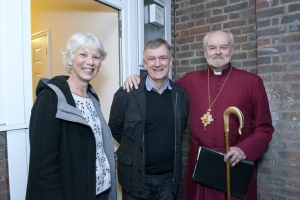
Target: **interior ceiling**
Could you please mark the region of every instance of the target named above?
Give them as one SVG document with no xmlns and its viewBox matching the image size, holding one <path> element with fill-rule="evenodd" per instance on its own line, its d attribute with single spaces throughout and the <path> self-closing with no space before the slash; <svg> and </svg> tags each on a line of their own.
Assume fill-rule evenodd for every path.
<svg viewBox="0 0 300 200">
<path fill-rule="evenodd" d="M 52 3 L 56 3 L 62 5 L 73 5 L 85 7 L 86 6 L 95 6 L 96 3 L 101 4 L 100 2 L 93 0 L 46 0 Z"/>
<path fill-rule="evenodd" d="M 47 0 L 42 0 L 44 1 L 38 0 L 31 0 L 31 7 L 35 9 L 51 10 L 91 10 L 98 10 L 107 6 L 97 1 L 93 0 Z"/>
</svg>

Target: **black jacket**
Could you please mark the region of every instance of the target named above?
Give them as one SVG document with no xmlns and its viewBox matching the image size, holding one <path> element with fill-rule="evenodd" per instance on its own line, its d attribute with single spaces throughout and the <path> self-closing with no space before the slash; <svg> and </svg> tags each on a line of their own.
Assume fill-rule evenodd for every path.
<svg viewBox="0 0 300 200">
<path fill-rule="evenodd" d="M 29 129 L 30 145 L 30 156 L 29 171 L 26 200 L 92 200 L 96 199 L 96 176 L 95 171 L 96 151 L 95 138 L 92 130 L 83 117 L 80 111 L 76 106 L 68 85 L 66 76 L 59 76 L 51 79 L 43 79 L 38 83 L 37 90 L 37 98 L 32 109 Z M 108 200 L 116 200 L 115 163 L 114 158 L 113 141 L 110 130 L 101 113 L 99 99 L 90 85 L 88 91 L 96 109 L 101 122 L 105 153 L 109 161 L 111 173 L 111 186 Z"/>
<path fill-rule="evenodd" d="M 144 77 L 138 89 L 129 93 L 121 88 L 115 93 L 111 109 L 109 123 L 113 136 L 117 142 L 119 142 L 120 146 L 116 152 L 118 161 L 118 179 L 123 189 L 135 198 L 145 198 L 144 181 L 145 169 L 144 165 L 145 161 L 144 152 L 144 130 L 146 118 L 146 108 L 145 79 Z M 175 143 L 176 147 L 175 154 L 174 173 L 173 175 L 174 179 L 173 190 L 176 195 L 177 189 L 181 181 L 182 173 L 181 139 L 183 133 L 187 123 L 188 115 L 188 97 L 184 89 L 180 86 L 175 84 L 170 80 L 172 99 L 175 121 Z"/>
</svg>

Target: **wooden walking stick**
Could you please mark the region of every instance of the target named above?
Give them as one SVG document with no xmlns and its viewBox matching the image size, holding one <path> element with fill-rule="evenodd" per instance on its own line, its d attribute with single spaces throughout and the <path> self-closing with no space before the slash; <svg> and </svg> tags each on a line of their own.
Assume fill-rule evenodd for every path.
<svg viewBox="0 0 300 200">
<path fill-rule="evenodd" d="M 225 111 L 223 116 L 224 118 L 224 127 L 225 137 L 225 141 L 226 155 L 229 151 L 230 147 L 229 128 L 229 115 L 232 113 L 236 114 L 238 116 L 240 124 L 238 131 L 240 135 L 242 134 L 241 129 L 243 128 L 244 122 L 244 118 L 242 113 L 238 108 L 234 107 L 228 107 Z M 228 159 L 226 163 L 226 177 L 227 195 L 227 200 L 230 200 L 231 198 L 231 192 L 230 173 L 230 159 Z"/>
</svg>

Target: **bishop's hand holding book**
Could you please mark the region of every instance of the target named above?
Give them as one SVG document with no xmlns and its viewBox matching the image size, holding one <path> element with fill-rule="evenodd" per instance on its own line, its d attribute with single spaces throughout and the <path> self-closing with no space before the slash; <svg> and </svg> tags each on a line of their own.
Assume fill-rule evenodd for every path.
<svg viewBox="0 0 300 200">
<path fill-rule="evenodd" d="M 193 176 L 193 180 L 201 184 L 226 193 L 226 162 L 224 162 L 224 154 L 205 147 L 199 147 L 196 166 L 195 167 Z M 243 199 L 247 189 L 254 167 L 254 163 L 247 160 L 241 160 L 238 165 L 231 167 L 231 171 L 230 175 L 231 179 L 231 191 L 232 195 L 237 197 Z"/>
</svg>

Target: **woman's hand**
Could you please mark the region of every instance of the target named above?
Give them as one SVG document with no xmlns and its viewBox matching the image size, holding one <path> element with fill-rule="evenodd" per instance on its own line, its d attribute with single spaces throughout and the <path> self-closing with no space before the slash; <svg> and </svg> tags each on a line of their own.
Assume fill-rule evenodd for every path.
<svg viewBox="0 0 300 200">
<path fill-rule="evenodd" d="M 131 91 L 134 85 L 135 89 L 138 89 L 138 85 L 140 84 L 140 78 L 141 80 L 140 76 L 139 76 L 135 74 L 127 77 L 125 83 L 124 81 L 123 89 L 126 90 L 128 91 L 126 92 L 130 92 L 130 89 Z"/>
</svg>

